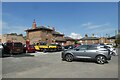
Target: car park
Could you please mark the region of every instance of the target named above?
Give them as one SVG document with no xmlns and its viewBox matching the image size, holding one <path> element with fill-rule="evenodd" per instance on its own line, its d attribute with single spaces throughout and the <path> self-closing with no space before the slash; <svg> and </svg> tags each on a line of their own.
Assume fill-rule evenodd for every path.
<svg viewBox="0 0 120 80">
<path fill-rule="evenodd" d="M 111 58 L 110 51 L 102 46 L 100 45 L 81 45 L 77 47 L 72 49 L 63 51 L 61 56 L 62 58 L 62 60 L 66 60 L 67 62 L 71 62 L 76 59 L 76 60 L 79 59 L 88 59 L 93 60 L 100 64 L 104 64 L 105 63 L 109 60 L 111 60 Z"/>
</svg>

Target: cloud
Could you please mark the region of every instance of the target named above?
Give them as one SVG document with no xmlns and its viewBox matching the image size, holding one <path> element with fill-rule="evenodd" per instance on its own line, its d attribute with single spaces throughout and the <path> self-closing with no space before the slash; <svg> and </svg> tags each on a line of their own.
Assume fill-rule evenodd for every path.
<svg viewBox="0 0 120 80">
<path fill-rule="evenodd" d="M 100 35 L 98 36 L 107 34 L 112 35 L 110 34 L 114 35 L 115 30 L 117 30 L 117 26 L 113 26 L 113 25 L 109 23 L 99 24 L 94 24 L 90 22 L 86 23 L 81 25 L 81 27 L 85 30 L 83 31 L 89 34 L 91 34 Z"/>
<path fill-rule="evenodd" d="M 82 26 L 89 26 L 93 24 L 90 22 L 82 24 Z"/>
<path fill-rule="evenodd" d="M 100 24 L 97 25 L 90 22 L 87 23 L 83 24 L 82 23 L 82 27 L 85 27 L 87 29 L 95 29 L 103 27 L 107 26 L 106 27 L 110 25 L 109 23 L 102 24 L 98 25 Z"/>
<path fill-rule="evenodd" d="M 8 23 L 1 21 L 0 20 L 0 24 L 2 24 L 2 28 L 1 26 L 2 30 L 1 28 L 3 34 L 7 34 L 12 33 L 22 34 L 25 35 L 25 31 L 24 30 L 29 28 L 19 25 L 9 25 Z"/>
<path fill-rule="evenodd" d="M 72 32 L 74 33 L 71 33 L 69 37 L 76 39 L 79 39 L 83 37 L 79 34 Z"/>
</svg>

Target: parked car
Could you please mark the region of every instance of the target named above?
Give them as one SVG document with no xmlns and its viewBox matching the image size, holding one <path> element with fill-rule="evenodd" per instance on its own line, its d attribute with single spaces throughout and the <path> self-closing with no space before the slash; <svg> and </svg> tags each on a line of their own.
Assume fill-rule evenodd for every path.
<svg viewBox="0 0 120 80">
<path fill-rule="evenodd" d="M 4 43 L 0 43 L 0 57 L 9 56 L 6 54 L 10 54 L 10 50 L 6 45 L 6 47 L 2 44 Z"/>
<path fill-rule="evenodd" d="M 14 54 L 23 53 L 23 44 L 20 42 L 6 42 L 8 43 L 4 43 L 4 48 L 6 49 L 4 50 L 9 49 L 9 53 L 12 54 L 16 53 Z"/>
<path fill-rule="evenodd" d="M 80 42 L 79 44 L 76 44 L 73 46 L 77 47 L 81 45 Z"/>
<path fill-rule="evenodd" d="M 23 51 L 26 53 L 33 53 L 31 52 L 35 53 L 35 50 L 34 45 L 24 45 L 24 47 Z"/>
<path fill-rule="evenodd" d="M 75 45 L 68 45 L 63 47 L 65 51 L 66 50 L 75 48 Z"/>
<path fill-rule="evenodd" d="M 37 43 L 34 47 L 35 47 L 35 50 L 40 51 L 46 52 L 49 51 L 57 51 L 63 48 L 59 45 L 57 44 L 48 44 L 44 42 L 39 42 L 41 43 Z"/>
<path fill-rule="evenodd" d="M 115 56 L 116 55 L 117 55 L 116 49 L 111 45 L 104 45 L 104 47 L 110 50 L 110 54 Z"/>
<path fill-rule="evenodd" d="M 103 64 L 109 60 L 111 60 L 111 58 L 110 51 L 102 46 L 98 45 L 81 45 L 73 49 L 63 51 L 61 57 L 62 55 L 62 60 L 66 60 L 67 62 L 71 62 L 76 59 L 88 59 L 93 60 L 100 64 Z"/>
<path fill-rule="evenodd" d="M 62 50 L 62 46 L 59 44 L 49 44 L 49 48 L 52 49 L 53 47 L 54 51 L 61 51 Z"/>
<path fill-rule="evenodd" d="M 117 56 L 117 51 L 116 50 L 113 46 L 112 44 L 98 44 L 105 47 L 103 48 L 109 49 L 110 50 L 110 54 L 115 56 L 116 54 Z"/>
</svg>

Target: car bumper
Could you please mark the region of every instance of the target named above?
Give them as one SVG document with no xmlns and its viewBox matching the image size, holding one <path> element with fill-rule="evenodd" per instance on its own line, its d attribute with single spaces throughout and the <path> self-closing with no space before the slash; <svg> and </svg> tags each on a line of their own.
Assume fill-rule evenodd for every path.
<svg viewBox="0 0 120 80">
<path fill-rule="evenodd" d="M 111 56 L 110 54 L 107 58 L 107 60 L 111 60 Z"/>
</svg>

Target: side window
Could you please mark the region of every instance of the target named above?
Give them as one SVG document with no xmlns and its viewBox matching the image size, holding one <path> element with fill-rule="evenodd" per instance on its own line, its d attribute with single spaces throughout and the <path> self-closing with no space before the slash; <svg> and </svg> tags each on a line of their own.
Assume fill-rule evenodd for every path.
<svg viewBox="0 0 120 80">
<path fill-rule="evenodd" d="M 82 45 L 80 48 L 80 50 L 87 50 L 88 46 L 86 45 Z"/>
<path fill-rule="evenodd" d="M 97 46 L 89 46 L 88 50 L 96 50 L 97 48 Z"/>
</svg>

